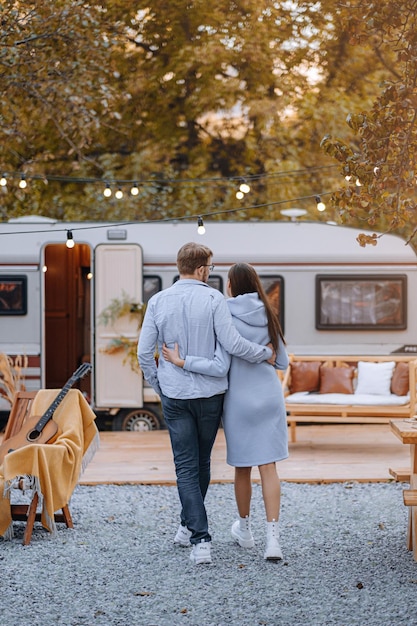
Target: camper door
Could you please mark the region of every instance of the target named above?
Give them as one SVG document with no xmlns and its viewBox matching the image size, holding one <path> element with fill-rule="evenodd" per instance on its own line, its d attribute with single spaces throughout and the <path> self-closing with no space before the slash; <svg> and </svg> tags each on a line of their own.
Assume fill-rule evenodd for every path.
<svg viewBox="0 0 417 626">
<path fill-rule="evenodd" d="M 138 317 L 129 313 L 129 306 L 123 307 L 124 303 L 139 304 L 143 302 L 142 249 L 138 244 L 101 244 L 95 248 L 95 388 L 96 395 L 95 402 L 97 408 L 130 407 L 143 407 L 143 380 L 141 375 L 133 369 L 128 353 L 128 345 L 137 344 L 139 330 L 138 325 Z"/>
</svg>

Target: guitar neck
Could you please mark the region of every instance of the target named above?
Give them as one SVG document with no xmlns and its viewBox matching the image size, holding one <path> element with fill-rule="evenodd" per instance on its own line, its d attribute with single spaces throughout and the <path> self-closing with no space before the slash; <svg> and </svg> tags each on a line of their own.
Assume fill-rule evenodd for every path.
<svg viewBox="0 0 417 626">
<path fill-rule="evenodd" d="M 43 415 L 39 420 L 34 428 L 37 432 L 41 432 L 45 425 L 52 417 L 56 409 L 75 382 L 87 374 L 92 368 L 91 364 L 87 363 L 84 363 L 75 371 L 71 377 L 60 391 L 54 400 Z"/>
<path fill-rule="evenodd" d="M 52 417 L 56 409 L 71 388 L 75 381 L 75 380 L 70 379 L 64 386 L 54 400 L 40 419 L 37 423 L 35 429 L 40 432 L 46 424 Z"/>
</svg>

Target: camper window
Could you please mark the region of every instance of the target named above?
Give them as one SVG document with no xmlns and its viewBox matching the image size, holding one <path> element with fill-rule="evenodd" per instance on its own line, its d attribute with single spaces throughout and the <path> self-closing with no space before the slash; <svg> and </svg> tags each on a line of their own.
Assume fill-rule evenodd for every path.
<svg viewBox="0 0 417 626">
<path fill-rule="evenodd" d="M 160 276 L 154 275 L 143 275 L 143 295 L 144 303 L 147 303 L 152 296 L 161 291 L 162 287 L 162 280 Z"/>
<path fill-rule="evenodd" d="M 261 281 L 269 300 L 274 308 L 279 317 L 281 327 L 284 331 L 284 280 L 282 276 L 277 275 L 273 276 L 269 275 L 258 275 Z"/>
<path fill-rule="evenodd" d="M 10 316 L 19 315 L 26 315 L 27 311 L 27 276 L 0 275 L 0 315 L 6 315 Z"/>
<path fill-rule="evenodd" d="M 344 276 L 328 275 L 316 275 L 316 328 L 324 330 L 401 330 L 407 328 L 407 277 L 403 275 L 348 275 Z"/>
</svg>

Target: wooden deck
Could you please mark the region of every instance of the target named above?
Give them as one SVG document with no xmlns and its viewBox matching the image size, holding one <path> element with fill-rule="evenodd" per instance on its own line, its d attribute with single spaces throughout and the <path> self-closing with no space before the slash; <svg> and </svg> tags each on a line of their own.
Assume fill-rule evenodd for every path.
<svg viewBox="0 0 417 626">
<path fill-rule="evenodd" d="M 409 447 L 402 444 L 392 433 L 389 425 L 304 425 L 297 428 L 297 443 L 290 443 L 290 457 L 277 464 L 280 477 L 283 481 L 309 483 L 347 482 L 351 481 L 377 482 L 393 480 L 388 468 L 409 468 Z M 79 481 L 82 485 L 111 484 L 152 484 L 163 485 L 176 484 L 168 431 L 156 431 L 141 433 L 100 431 L 101 446 Z M 226 450 L 223 430 L 220 430 L 213 450 L 212 461 L 212 483 L 232 482 L 234 470 L 226 464 Z M 260 481 L 257 469 L 253 473 L 254 481 Z"/>
</svg>

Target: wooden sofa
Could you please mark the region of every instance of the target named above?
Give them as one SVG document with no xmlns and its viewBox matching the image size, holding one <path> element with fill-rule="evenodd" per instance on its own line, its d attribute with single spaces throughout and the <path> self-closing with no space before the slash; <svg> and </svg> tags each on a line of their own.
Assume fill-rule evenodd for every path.
<svg viewBox="0 0 417 626">
<path fill-rule="evenodd" d="M 389 419 L 414 417 L 416 410 L 416 374 L 417 360 L 409 355 L 363 356 L 342 355 L 334 356 L 306 356 L 290 355 L 290 365 L 281 380 L 284 393 L 291 441 L 296 442 L 296 423 L 389 423 Z M 386 364 L 382 367 L 368 364 Z"/>
</svg>

